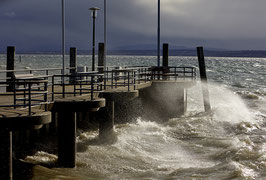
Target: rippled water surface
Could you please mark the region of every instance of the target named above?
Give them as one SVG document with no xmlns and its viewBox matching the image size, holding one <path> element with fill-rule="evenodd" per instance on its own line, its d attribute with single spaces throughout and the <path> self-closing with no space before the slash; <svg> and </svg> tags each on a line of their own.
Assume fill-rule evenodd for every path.
<svg viewBox="0 0 266 180">
<path fill-rule="evenodd" d="M 35 167 L 34 179 L 130 179 L 134 180 L 143 179 L 260 179 L 266 179 L 266 102 L 265 98 L 266 92 L 266 59 L 260 58 L 229 58 L 207 57 L 206 62 L 212 111 L 204 114 L 200 82 L 188 90 L 188 113 L 182 117 L 170 119 L 164 123 L 158 123 L 150 119 L 145 119 L 136 116 L 132 119 L 132 123 L 117 125 L 115 129 L 118 139 L 115 144 L 107 145 L 102 145 L 95 143 L 98 133 L 97 131 L 79 131 L 77 139 L 78 143 L 77 168 L 73 169 L 47 168 L 40 166 Z M 16 62 L 16 68 L 61 67 L 61 57 L 49 55 L 22 55 L 22 62 Z M 107 65 L 118 66 L 135 65 L 150 66 L 156 64 L 156 57 L 134 56 L 109 56 Z M 52 164 L 56 161 L 57 156 L 40 150 L 33 156 L 28 156 L 25 160 L 30 162 Z M 193 57 L 170 57 L 169 62 L 170 66 L 197 66 L 197 59 Z M 83 56 L 78 56 L 78 65 L 90 65 L 90 57 Z M 5 69 L 5 57 L 0 55 L 0 69 Z"/>
</svg>

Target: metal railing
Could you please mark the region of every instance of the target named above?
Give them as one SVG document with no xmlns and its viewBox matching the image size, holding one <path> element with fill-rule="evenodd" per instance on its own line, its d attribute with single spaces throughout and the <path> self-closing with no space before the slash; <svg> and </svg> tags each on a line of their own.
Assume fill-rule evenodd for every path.
<svg viewBox="0 0 266 180">
<path fill-rule="evenodd" d="M 48 79 L 48 86 L 50 86 L 52 81 L 51 76 L 52 78 L 52 75 L 60 73 L 61 75 L 62 73 L 62 68 L 45 68 L 41 69 L 27 69 L 9 70 L 0 70 L 0 88 L 2 88 L 1 92 L 2 91 L 4 90 L 3 88 L 10 86 L 12 90 L 13 85 L 13 81 L 16 74 L 34 74 L 34 76 L 48 76 L 47 81 Z"/>
<path fill-rule="evenodd" d="M 28 115 L 31 116 L 32 112 L 32 107 L 44 105 L 44 110 L 47 111 L 47 107 L 49 103 L 48 100 L 48 82 L 47 77 L 40 77 L 37 79 L 33 77 L 32 78 L 28 78 L 24 79 L 20 78 L 21 79 L 13 79 L 12 84 L 13 88 L 13 92 L 11 93 L 6 93 L 8 94 L 1 93 L 0 96 L 6 98 L 6 103 L 0 105 L 0 107 L 11 107 L 15 109 L 19 107 L 27 108 L 28 110 Z M 10 97 L 11 99 L 13 95 L 13 102 L 9 100 Z"/>
<path fill-rule="evenodd" d="M 62 75 L 54 75 L 52 78 L 52 101 L 56 100 L 55 99 L 55 95 L 62 95 L 62 99 L 66 97 L 66 95 L 71 95 L 75 96 L 80 95 L 85 95 L 90 94 L 91 96 L 91 100 L 94 100 L 94 93 L 98 93 L 102 92 L 103 80 L 103 74 L 99 74 L 95 71 L 91 71 L 93 72 L 84 72 L 72 74 Z M 62 78 L 63 76 L 65 80 L 64 82 L 54 80 L 57 78 Z M 55 87 L 59 87 L 60 88 L 55 88 Z"/>
<path fill-rule="evenodd" d="M 151 75 L 151 80 L 174 80 L 174 81 L 182 79 L 182 80 L 189 79 L 193 80 L 196 79 L 196 68 L 194 67 L 178 67 L 171 66 L 167 67 L 151 67 L 150 71 L 151 71 L 150 77 Z"/>
<path fill-rule="evenodd" d="M 111 66 L 113 67 L 107 67 L 105 72 L 102 67 L 102 74 L 96 71 L 88 72 L 76 72 L 75 68 L 70 68 L 72 73 L 70 74 L 62 75 L 62 68 L 35 69 L 9 70 L 0 71 L 0 73 L 8 73 L 12 72 L 13 74 L 30 73 L 30 74 L 35 73 L 34 77 L 22 78 L 18 79 L 12 78 L 0 78 L 0 87 L 12 86 L 14 91 L 11 93 L 1 93 L 0 96 L 13 96 L 14 99 L 13 104 L 2 104 L 0 107 L 14 107 L 12 108 L 23 107 L 28 108 L 29 114 L 31 114 L 31 107 L 45 104 L 45 110 L 47 110 L 47 104 L 53 102 L 57 97 L 64 98 L 68 96 L 89 95 L 93 101 L 97 95 L 104 90 L 125 87 L 128 91 L 137 89 L 135 85 L 155 80 L 167 80 L 176 81 L 180 79 L 188 79 L 192 80 L 196 79 L 196 67 L 144 67 L 140 66 L 120 67 Z"/>
</svg>

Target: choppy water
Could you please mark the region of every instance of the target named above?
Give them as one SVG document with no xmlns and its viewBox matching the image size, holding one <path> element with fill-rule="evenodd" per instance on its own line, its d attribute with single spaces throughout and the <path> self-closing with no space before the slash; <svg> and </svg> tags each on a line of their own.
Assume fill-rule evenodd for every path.
<svg viewBox="0 0 266 180">
<path fill-rule="evenodd" d="M 118 141 L 111 145 L 100 145 L 94 142 L 98 132 L 80 132 L 78 138 L 77 168 L 73 169 L 45 168 L 41 166 L 36 166 L 34 179 L 130 179 L 134 180 L 141 179 L 258 179 L 266 179 L 266 79 L 266 59 L 260 58 L 221 58 L 211 57 L 206 59 L 207 71 L 210 82 L 209 86 L 212 112 L 208 114 L 203 112 L 203 105 L 199 83 L 194 87 L 188 90 L 188 111 L 186 115 L 180 118 L 171 119 L 167 122 L 162 124 L 137 117 L 133 118 L 134 123 L 116 126 L 115 130 L 118 136 Z M 24 55 L 21 63 L 17 62 L 17 68 L 34 67 L 57 67 L 61 66 L 60 56 L 36 56 Z M 108 65 L 156 65 L 156 57 L 110 56 L 108 60 Z M 33 156 L 29 156 L 25 160 L 38 163 L 52 163 L 56 161 L 57 156 L 40 151 Z M 197 59 L 193 57 L 170 57 L 169 64 L 173 66 L 179 66 L 188 65 L 197 66 Z M 90 58 L 85 56 L 79 56 L 79 64 L 86 65 L 90 64 Z M 0 55 L 0 67 L 4 68 L 5 62 L 4 57 Z"/>
</svg>

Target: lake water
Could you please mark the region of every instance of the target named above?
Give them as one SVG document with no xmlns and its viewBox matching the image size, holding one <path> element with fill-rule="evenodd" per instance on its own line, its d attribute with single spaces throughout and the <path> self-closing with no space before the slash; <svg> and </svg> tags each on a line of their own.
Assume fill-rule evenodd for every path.
<svg viewBox="0 0 266 180">
<path fill-rule="evenodd" d="M 109 145 L 100 145 L 88 143 L 97 138 L 98 131 L 79 131 L 77 142 L 86 146 L 85 150 L 78 150 L 77 157 L 77 167 L 73 169 L 55 168 L 46 168 L 42 166 L 36 166 L 34 172 L 34 179 L 128 179 L 132 180 L 147 179 L 165 179 L 169 180 L 180 179 L 266 179 L 266 75 L 266 58 L 237 58 L 207 57 L 206 62 L 212 112 L 208 114 L 204 113 L 200 83 L 188 90 L 188 110 L 184 117 L 169 119 L 165 124 L 135 116 L 131 123 L 116 126 L 115 129 L 118 139 L 116 143 Z M 61 67 L 61 57 L 52 55 L 22 55 L 22 61 L 16 60 L 16 69 L 33 68 Z M 149 66 L 156 65 L 156 57 L 148 56 L 108 56 L 106 65 L 115 66 L 125 66 L 134 65 Z M 41 164 L 53 164 L 58 157 L 54 154 L 49 154 L 40 148 L 34 156 L 29 156 L 24 160 Z M 197 66 L 197 57 L 169 57 L 169 66 Z M 87 56 L 78 56 L 78 65 L 91 65 L 91 58 Z M 0 58 L 0 69 L 5 69 L 5 58 L 2 54 Z"/>
</svg>

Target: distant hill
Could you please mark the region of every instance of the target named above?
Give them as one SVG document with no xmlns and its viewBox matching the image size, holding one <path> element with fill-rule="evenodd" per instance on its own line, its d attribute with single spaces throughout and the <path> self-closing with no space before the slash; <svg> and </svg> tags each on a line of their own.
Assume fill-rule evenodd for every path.
<svg viewBox="0 0 266 180">
<path fill-rule="evenodd" d="M 236 51 L 225 50 L 206 48 L 205 48 L 204 52 L 205 56 L 220 57 L 255 57 L 266 58 L 266 51 L 256 50 L 234 50 Z M 156 56 L 157 54 L 157 50 L 152 49 L 142 50 L 136 50 L 132 49 L 128 48 L 130 49 L 118 50 L 108 50 L 108 55 L 127 55 L 148 56 Z M 196 48 L 185 48 L 183 49 L 170 49 L 169 51 L 169 55 L 172 56 L 197 56 Z M 55 52 L 47 51 L 40 51 L 36 52 L 24 51 L 22 52 L 18 50 L 16 53 L 19 54 L 61 54 L 61 52 L 59 51 L 53 51 Z M 91 51 L 87 50 L 79 50 L 77 51 L 78 55 L 86 55 L 91 54 Z M 3 54 L 6 52 L 0 52 Z M 65 52 L 68 53 L 68 51 Z M 95 53 L 98 54 L 98 52 Z M 161 54 L 162 56 L 162 51 Z"/>
<path fill-rule="evenodd" d="M 205 56 L 218 57 L 265 57 L 266 59 L 266 51 L 250 50 L 231 51 L 215 50 L 204 50 L 204 52 Z M 151 56 L 155 56 L 157 55 L 157 51 L 155 50 L 122 50 L 124 51 L 118 50 L 112 50 L 114 51 L 109 51 L 108 54 L 113 55 L 138 55 Z M 197 56 L 196 48 L 195 50 L 189 49 L 179 49 L 175 50 L 171 49 L 170 51 L 169 49 L 169 55 L 172 56 Z M 162 56 L 162 51 L 161 54 Z"/>
</svg>

